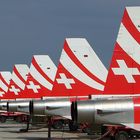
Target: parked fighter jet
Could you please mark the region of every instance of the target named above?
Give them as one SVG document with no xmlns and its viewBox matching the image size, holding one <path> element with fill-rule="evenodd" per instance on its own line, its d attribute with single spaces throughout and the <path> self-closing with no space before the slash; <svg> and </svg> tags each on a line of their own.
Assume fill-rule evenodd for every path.
<svg viewBox="0 0 140 140">
<path fill-rule="evenodd" d="M 140 131 L 140 99 L 139 95 L 140 91 L 139 85 L 140 81 L 140 27 L 139 23 L 140 19 L 140 7 L 126 7 L 122 20 L 116 43 L 115 42 L 115 47 L 107 79 L 105 86 L 104 93 L 100 96 L 100 100 L 79 101 L 73 105 L 73 118 L 79 122 L 88 122 L 94 124 L 105 124 L 110 125 L 110 124 L 126 126 Z M 107 95 L 106 100 L 103 96 Z M 124 98 L 122 98 L 124 94 Z"/>
<path fill-rule="evenodd" d="M 12 81 L 14 81 L 15 77 L 18 79 L 16 83 L 16 86 L 22 84 L 20 83 L 24 83 L 24 88 L 20 89 L 21 90 L 17 93 L 19 94 L 14 93 L 9 90 L 8 92 L 5 92 L 4 96 L 0 99 L 7 99 L 9 100 L 8 103 L 6 102 L 2 102 L 1 105 L 1 109 L 4 103 L 7 104 L 7 105 L 6 110 L 14 112 L 21 111 L 25 111 L 23 112 L 29 113 L 29 105 L 31 100 L 36 99 L 40 99 L 45 96 L 48 95 L 50 96 L 52 94 L 50 94 L 51 92 L 56 71 L 56 67 L 48 55 L 34 55 L 32 59 L 32 63 L 31 64 L 30 69 L 24 68 L 20 66 L 21 67 L 15 67 L 13 72 Z M 16 103 L 15 101 L 11 102 L 11 98 L 12 99 L 16 100 Z M 15 82 L 11 82 L 14 83 L 15 85 Z M 20 72 L 19 70 L 20 68 Z M 16 77 L 15 75 L 16 73 Z M 22 105 L 22 109 L 21 107 Z M 3 109 L 5 109 L 4 107 Z"/>
<path fill-rule="evenodd" d="M 107 71 L 103 65 L 89 45 L 84 39 L 66 39 L 62 53 L 52 92 L 52 97 L 68 97 L 68 98 L 72 97 L 77 98 L 79 95 L 83 98 L 93 94 L 97 95 L 98 93 L 102 97 L 106 95 L 107 99 L 96 100 L 92 101 L 79 101 L 72 109 L 74 116 L 72 117 L 81 122 L 104 123 L 122 124 L 133 128 L 139 131 L 139 114 L 138 116 L 140 110 L 139 106 L 139 98 L 134 97 L 139 95 L 139 90 L 138 85 L 140 72 L 139 71 L 139 23 L 140 7 L 127 7 L 124 14 L 116 44 L 114 53 L 109 71 L 108 78 L 107 75 Z M 37 113 L 41 115 L 47 114 L 56 115 L 58 111 L 60 116 L 61 115 L 60 111 L 63 111 L 64 104 L 61 106 L 57 106 L 56 101 L 50 100 L 36 102 L 33 105 L 34 110 L 38 109 Z M 129 97 L 121 99 L 122 95 Z M 116 96 L 112 100 L 112 96 Z M 40 104 L 39 108 L 36 106 Z M 107 76 L 107 82 L 105 81 Z M 92 114 L 89 116 L 90 112 Z M 77 47 L 80 46 L 80 49 Z"/>
<path fill-rule="evenodd" d="M 64 45 L 60 59 L 53 87 L 50 98 L 48 100 L 40 101 L 34 101 L 33 104 L 33 109 L 34 114 L 43 115 L 50 115 L 48 114 L 55 115 L 59 115 L 64 117 L 71 118 L 70 108 L 72 100 L 87 99 L 88 99 L 89 95 L 96 93 L 97 94 L 101 93 L 104 89 L 104 87 L 107 75 L 107 71 L 106 69 L 87 41 L 83 38 L 70 38 L 65 40 Z M 49 97 L 49 95 L 46 96 Z"/>
<path fill-rule="evenodd" d="M 89 95 L 94 94 L 98 94 L 103 92 L 106 79 L 107 75 L 107 71 L 106 69 L 89 44 L 84 38 L 70 38 L 65 40 L 64 45 L 60 59 L 60 63 L 59 63 L 57 72 L 55 77 L 55 73 L 56 69 L 52 63 L 48 58 L 48 60 L 44 57 L 46 59 L 38 59 L 42 61 L 42 68 L 36 63 L 34 57 L 32 63 L 30 70 L 30 75 L 27 79 L 26 86 L 22 93 L 21 91 L 16 98 L 22 97 L 22 99 L 27 97 L 33 98 L 46 96 L 48 99 L 42 101 L 42 100 L 30 102 L 23 101 L 9 102 L 8 107 L 9 111 L 20 111 L 22 112 L 25 108 L 25 112 L 29 113 L 29 110 L 35 114 L 33 115 L 44 115 L 55 114 L 64 116 L 70 118 L 71 114 L 70 111 L 71 101 L 79 98 L 84 99 L 88 99 Z M 67 106 L 68 114 L 64 111 Z M 53 89 L 52 84 L 54 77 L 56 78 L 53 84 Z M 30 90 L 28 89 L 30 83 Z M 31 82 L 32 84 L 32 90 L 31 87 Z M 53 77 L 50 79 L 51 75 Z M 80 90 L 82 86 L 82 91 Z M 52 91 L 51 90 L 52 87 Z"/>
<path fill-rule="evenodd" d="M 4 71 L 0 72 L 0 97 L 2 98 L 4 94 L 8 91 L 8 89 L 12 75 L 11 72 L 7 71 Z M 3 102 L 1 103 L 0 104 L 1 104 L 1 108 L 3 108 L 3 110 L 7 110 L 7 106 L 6 108 L 3 107 L 7 105 L 7 102 Z M 2 113 L 2 110 L 1 111 Z"/>
<path fill-rule="evenodd" d="M 7 111 L 7 101 L 10 100 L 14 100 L 17 98 L 14 96 L 18 96 L 19 92 L 22 92 L 20 91 L 24 90 L 25 86 L 25 82 L 27 78 L 27 74 L 29 73 L 29 69 L 27 65 L 23 64 L 19 64 L 14 66 L 12 74 L 9 73 L 9 72 L 5 74 L 5 77 L 3 73 L 3 77 L 0 78 L 2 78 L 1 82 L 2 81 L 4 86 L 5 83 L 6 88 L 2 90 L 3 93 L 1 97 L 0 98 L 1 99 L 0 106 L 0 110 L 4 110 Z M 2 87 L 2 85 L 0 85 L 1 89 Z M 3 81 L 7 81 L 7 83 L 5 82 Z"/>
</svg>

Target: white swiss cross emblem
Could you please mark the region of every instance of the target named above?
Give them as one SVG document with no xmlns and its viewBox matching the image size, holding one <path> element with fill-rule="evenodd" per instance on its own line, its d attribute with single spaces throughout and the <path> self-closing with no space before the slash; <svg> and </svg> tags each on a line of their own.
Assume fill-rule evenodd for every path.
<svg viewBox="0 0 140 140">
<path fill-rule="evenodd" d="M 31 89 L 35 92 L 33 93 L 38 93 L 38 89 L 42 88 L 38 85 L 36 85 L 32 82 L 34 81 L 29 81 L 29 84 L 31 85 L 27 85 L 28 90 L 29 89 Z"/>
<path fill-rule="evenodd" d="M 75 83 L 74 79 L 71 79 L 67 78 L 65 74 L 63 73 L 61 73 L 59 74 L 61 78 L 60 79 L 56 79 L 57 83 L 62 84 L 64 84 L 67 89 L 72 89 L 72 88 L 71 84 L 75 84 Z"/>
<path fill-rule="evenodd" d="M 20 89 L 16 88 L 14 88 L 16 87 L 12 85 L 10 89 L 9 88 L 10 92 L 14 92 L 15 95 L 18 95 L 18 92 L 20 92 Z"/>
<path fill-rule="evenodd" d="M 134 79 L 133 75 L 140 75 L 140 73 L 138 69 L 139 68 L 128 68 L 124 60 L 116 60 L 119 66 L 119 68 L 112 68 L 113 71 L 115 75 L 123 75 L 126 79 L 128 83 L 136 83 L 135 79 Z"/>
</svg>

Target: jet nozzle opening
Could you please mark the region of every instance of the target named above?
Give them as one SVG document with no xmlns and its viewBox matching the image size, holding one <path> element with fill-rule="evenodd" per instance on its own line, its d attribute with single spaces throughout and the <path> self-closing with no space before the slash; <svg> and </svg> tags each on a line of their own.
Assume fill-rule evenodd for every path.
<svg viewBox="0 0 140 140">
<path fill-rule="evenodd" d="M 7 107 L 6 105 L 7 111 L 8 113 L 9 111 L 9 102 L 7 102 Z"/>
<path fill-rule="evenodd" d="M 78 116 L 77 111 L 77 102 L 72 102 L 71 108 L 71 112 L 72 120 L 75 122 L 77 122 L 77 114 Z"/>
<path fill-rule="evenodd" d="M 29 112 L 31 116 L 34 112 L 33 111 L 33 101 L 31 100 L 29 104 Z"/>
<path fill-rule="evenodd" d="M 91 99 L 92 99 L 92 95 L 89 95 L 88 98 Z"/>
</svg>

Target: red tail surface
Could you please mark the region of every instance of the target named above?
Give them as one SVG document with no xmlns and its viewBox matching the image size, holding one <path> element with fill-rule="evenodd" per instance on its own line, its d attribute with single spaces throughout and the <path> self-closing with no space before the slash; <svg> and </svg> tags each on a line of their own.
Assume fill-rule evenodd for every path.
<svg viewBox="0 0 140 140">
<path fill-rule="evenodd" d="M 102 63 L 89 44 L 84 38 L 70 38 L 65 40 L 64 45 L 60 59 L 60 63 L 59 63 L 57 72 L 56 76 L 52 93 L 53 96 L 87 96 L 93 94 L 98 94 L 103 92 L 106 80 L 107 75 L 107 71 L 103 64 Z"/>
<path fill-rule="evenodd" d="M 30 68 L 30 72 L 27 79 L 26 86 L 24 91 L 19 94 L 21 95 L 17 97 L 20 98 L 41 98 L 45 96 L 52 96 L 51 91 L 52 91 L 53 83 L 55 78 L 56 72 L 57 69 L 55 65 L 48 55 L 34 55 L 32 61 Z"/>
<path fill-rule="evenodd" d="M 3 97 L 3 94 L 6 94 L 4 93 L 8 91 L 8 87 L 10 83 L 11 77 L 11 72 L 7 71 L 2 71 L 4 72 L 0 72 L 0 97 Z"/>
<path fill-rule="evenodd" d="M 16 99 L 18 97 L 19 93 L 25 89 L 26 79 L 27 81 L 27 76 L 29 72 L 29 70 L 28 66 L 23 64 L 18 64 L 20 65 L 16 65 L 14 66 L 12 75 L 9 86 L 8 87 L 8 91 L 4 93 L 2 98 L 1 96 L 1 99 Z"/>
<path fill-rule="evenodd" d="M 108 76 L 105 88 L 105 93 L 110 94 L 135 94 L 140 93 L 140 89 L 139 85 L 140 81 L 140 21 L 140 8 L 138 7 L 127 7 L 125 10 L 120 27 L 117 39 L 115 46 L 111 63 Z"/>
</svg>

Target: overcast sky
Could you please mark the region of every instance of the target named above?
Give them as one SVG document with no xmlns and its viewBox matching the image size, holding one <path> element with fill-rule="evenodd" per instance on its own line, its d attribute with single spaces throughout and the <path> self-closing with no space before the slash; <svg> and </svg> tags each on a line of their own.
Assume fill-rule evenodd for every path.
<svg viewBox="0 0 140 140">
<path fill-rule="evenodd" d="M 12 71 L 13 64 L 30 64 L 32 56 L 35 54 L 49 54 L 52 59 L 57 66 L 58 63 L 64 40 L 67 37 L 85 37 L 89 42 L 95 51 L 107 68 L 109 67 L 110 62 L 114 45 L 117 35 L 120 23 L 123 13 L 125 6 L 140 6 L 140 0 L 0 0 L 0 70 L 7 70 Z"/>
</svg>

